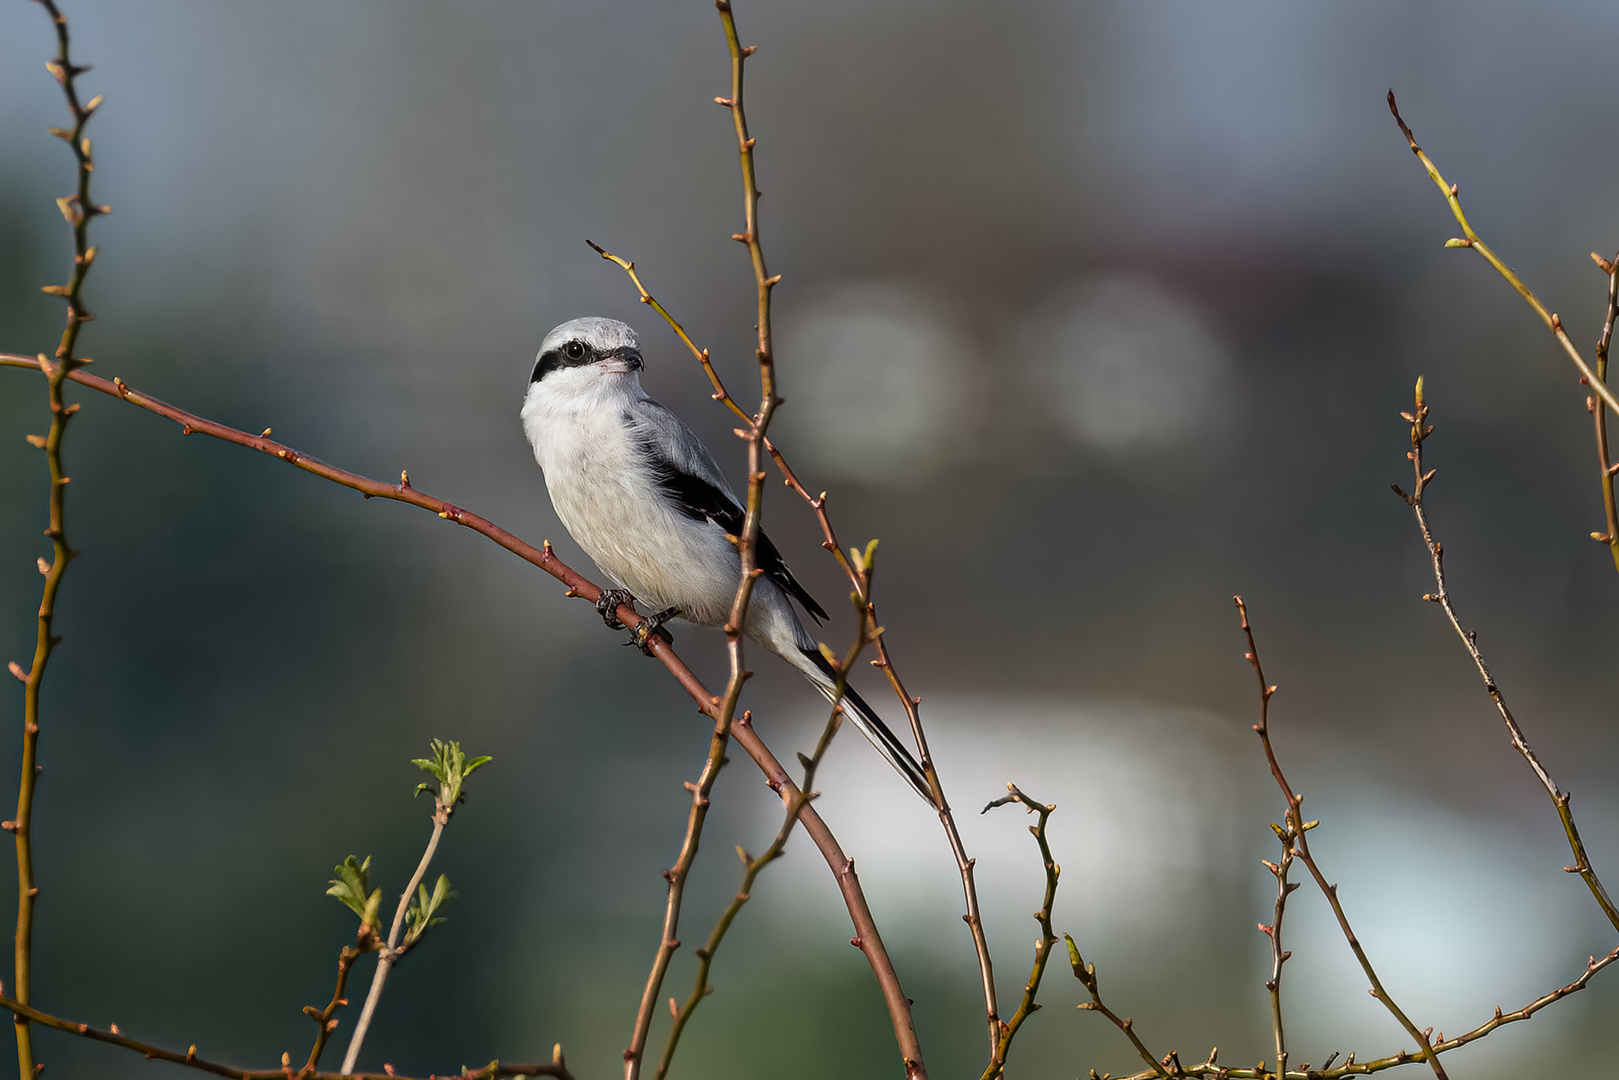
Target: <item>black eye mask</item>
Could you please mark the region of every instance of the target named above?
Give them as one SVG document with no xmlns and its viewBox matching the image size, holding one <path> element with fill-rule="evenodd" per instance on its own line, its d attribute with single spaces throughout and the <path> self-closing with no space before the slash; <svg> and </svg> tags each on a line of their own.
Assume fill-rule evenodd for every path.
<svg viewBox="0 0 1619 1080">
<path fill-rule="evenodd" d="M 581 366 L 594 361 L 597 357 L 590 347 L 579 341 L 569 341 L 558 347 L 546 351 L 539 356 L 530 379 L 531 384 L 540 381 L 548 374 L 561 368 Z"/>
</svg>

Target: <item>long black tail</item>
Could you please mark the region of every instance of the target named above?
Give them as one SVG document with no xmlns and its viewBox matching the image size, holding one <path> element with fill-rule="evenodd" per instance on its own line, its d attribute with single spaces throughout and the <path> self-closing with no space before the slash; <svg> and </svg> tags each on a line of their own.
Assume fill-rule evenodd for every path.
<svg viewBox="0 0 1619 1080">
<path fill-rule="evenodd" d="M 843 697 L 845 714 L 878 751 L 931 807 L 936 806 L 925 772 L 912 754 L 853 687 L 845 686 Z M 837 676 L 836 671 L 818 650 L 801 649 L 802 655 L 811 662 L 825 682 L 810 676 L 813 683 L 828 700 L 832 700 Z"/>
</svg>

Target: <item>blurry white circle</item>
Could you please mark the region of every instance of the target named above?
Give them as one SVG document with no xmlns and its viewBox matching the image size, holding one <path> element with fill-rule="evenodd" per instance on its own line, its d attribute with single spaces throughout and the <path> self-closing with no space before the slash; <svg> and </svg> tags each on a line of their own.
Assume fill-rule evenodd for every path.
<svg viewBox="0 0 1619 1080">
<path fill-rule="evenodd" d="M 1031 397 L 1050 410 L 1054 420 L 1079 442 L 1111 454 L 1140 449 L 1169 449 L 1214 429 L 1230 368 L 1228 352 L 1195 309 L 1148 276 L 1120 274 L 1077 281 L 1052 297 L 1030 326 L 1025 341 Z"/>
<path fill-rule="evenodd" d="M 879 481 L 902 481 L 930 469 L 949 448 L 947 440 L 962 408 L 966 355 L 962 334 L 941 306 L 914 288 L 888 281 L 845 284 L 794 310 L 783 310 L 776 342 L 787 406 L 777 415 L 781 440 L 790 457 L 795 449 L 835 475 Z"/>
</svg>

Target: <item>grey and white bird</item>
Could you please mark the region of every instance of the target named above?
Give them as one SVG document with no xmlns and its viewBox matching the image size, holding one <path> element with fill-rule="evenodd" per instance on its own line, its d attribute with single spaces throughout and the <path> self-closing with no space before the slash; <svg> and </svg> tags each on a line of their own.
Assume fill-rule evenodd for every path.
<svg viewBox="0 0 1619 1080">
<path fill-rule="evenodd" d="M 616 606 L 633 598 L 652 608 L 654 629 L 675 616 L 703 626 L 724 626 L 740 579 L 740 556 L 730 537 L 743 531 L 744 510 L 707 449 L 679 418 L 645 393 L 639 380 L 643 362 L 633 328 L 616 320 L 588 316 L 561 324 L 543 338 L 520 415 L 557 514 L 575 541 L 619 589 L 606 593 L 597 608 L 609 625 L 617 629 Z M 755 559 L 762 571 L 751 598 L 745 633 L 796 668 L 830 701 L 836 674 L 798 618 L 792 600 L 819 622 L 828 615 L 789 570 L 775 546 L 761 530 Z M 924 771 L 904 745 L 852 687 L 845 690 L 845 714 L 930 806 L 934 803 Z"/>
</svg>

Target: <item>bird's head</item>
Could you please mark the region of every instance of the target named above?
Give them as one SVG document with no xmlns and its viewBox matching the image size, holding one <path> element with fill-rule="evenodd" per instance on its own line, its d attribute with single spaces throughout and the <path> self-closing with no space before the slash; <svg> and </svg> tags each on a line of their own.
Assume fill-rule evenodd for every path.
<svg viewBox="0 0 1619 1080">
<path fill-rule="evenodd" d="M 634 329 L 622 322 L 602 317 L 585 317 L 568 321 L 551 330 L 543 340 L 531 375 L 530 388 L 543 384 L 547 389 L 584 391 L 601 385 L 606 380 L 637 379 L 643 363 Z"/>
</svg>

